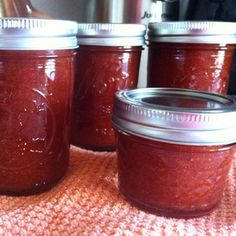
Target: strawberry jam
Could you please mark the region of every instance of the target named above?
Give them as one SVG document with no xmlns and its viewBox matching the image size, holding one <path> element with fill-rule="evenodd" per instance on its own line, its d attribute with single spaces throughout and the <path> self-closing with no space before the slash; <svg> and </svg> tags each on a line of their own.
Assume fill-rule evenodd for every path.
<svg viewBox="0 0 236 236">
<path fill-rule="evenodd" d="M 236 153 L 236 126 L 235 122 L 236 114 L 236 103 L 234 98 L 195 90 L 163 88 L 147 88 L 118 92 L 115 97 L 112 120 L 117 133 L 118 179 L 120 191 L 130 202 L 139 208 L 158 215 L 181 218 L 197 217 L 208 214 L 217 207 L 222 197 L 231 163 Z"/>
</svg>

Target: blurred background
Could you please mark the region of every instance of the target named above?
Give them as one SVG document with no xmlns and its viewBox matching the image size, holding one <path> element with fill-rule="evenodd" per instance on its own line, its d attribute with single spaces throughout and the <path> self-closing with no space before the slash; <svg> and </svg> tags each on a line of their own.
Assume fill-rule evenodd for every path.
<svg viewBox="0 0 236 236">
<path fill-rule="evenodd" d="M 149 22 L 156 21 L 179 20 L 202 20 L 225 21 L 236 21 L 236 0 L 27 0 L 4 0 L 8 3 L 12 1 L 16 4 L 24 3 L 28 2 L 28 8 L 32 7 L 42 12 L 47 14 L 53 18 L 75 20 L 81 22 L 95 22 L 142 23 L 147 25 Z M 229 93 L 232 94 L 236 94 L 236 55 L 235 57 L 230 80 Z M 139 86 L 145 86 L 146 68 L 145 69 L 146 57 L 146 50 L 144 50 L 143 57 L 141 63 L 140 78 L 140 82 Z"/>
<path fill-rule="evenodd" d="M 53 17 L 66 19 L 77 20 L 85 22 L 125 22 L 132 23 L 137 22 L 138 24 L 140 20 L 140 16 L 144 16 L 145 12 L 148 19 L 148 14 L 153 14 L 157 15 L 161 15 L 163 12 L 162 8 L 166 8 L 166 5 L 173 5 L 176 9 L 177 15 L 179 11 L 179 0 L 169 0 L 165 1 L 153 0 L 31 0 L 32 5 L 41 10 L 53 16 Z M 186 5 L 189 0 L 182 0 L 182 5 Z"/>
<path fill-rule="evenodd" d="M 168 13 L 168 11 L 174 15 L 180 20 L 224 20 L 231 21 L 236 19 L 236 0 L 31 0 L 32 5 L 41 10 L 57 18 L 76 20 L 87 21 L 94 20 L 96 15 L 98 20 L 121 21 L 122 19 L 121 15 L 130 14 L 130 19 L 123 17 L 123 20 L 139 21 L 133 17 L 138 16 L 140 10 L 144 13 L 145 11 L 150 14 L 151 13 L 157 16 L 163 14 Z"/>
</svg>

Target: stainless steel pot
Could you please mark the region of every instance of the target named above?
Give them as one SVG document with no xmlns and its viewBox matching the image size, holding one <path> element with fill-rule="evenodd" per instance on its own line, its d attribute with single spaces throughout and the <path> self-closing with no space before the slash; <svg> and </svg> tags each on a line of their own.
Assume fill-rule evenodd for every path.
<svg viewBox="0 0 236 236">
<path fill-rule="evenodd" d="M 106 23 L 146 23 L 155 21 L 178 20 L 179 12 L 179 0 L 80 0 L 79 19 L 77 19 L 81 22 L 85 22 L 89 23 L 93 22 Z"/>
</svg>

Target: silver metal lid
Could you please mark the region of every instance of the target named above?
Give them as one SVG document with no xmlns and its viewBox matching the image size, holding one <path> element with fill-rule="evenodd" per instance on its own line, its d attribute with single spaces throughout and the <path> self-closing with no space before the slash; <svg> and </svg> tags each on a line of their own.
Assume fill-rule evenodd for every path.
<svg viewBox="0 0 236 236">
<path fill-rule="evenodd" d="M 148 28 L 148 37 L 150 41 L 159 42 L 165 42 L 186 43 L 199 43 L 222 44 L 236 44 L 236 22 L 224 22 L 202 21 L 178 21 L 176 22 L 167 22 L 149 23 Z"/>
<path fill-rule="evenodd" d="M 165 142 L 189 145 L 211 145 L 228 144 L 236 142 L 236 101 L 233 97 L 200 91 L 184 89 L 164 88 L 140 88 L 142 89 L 122 90 L 116 93 L 113 109 L 112 121 L 114 125 L 118 130 L 122 130 L 128 133 L 154 140 L 160 140 Z"/>
<path fill-rule="evenodd" d="M 42 50 L 61 49 L 65 49 L 76 48 L 78 44 L 76 36 L 78 29 L 78 24 L 72 21 L 58 20 L 45 19 L 25 18 L 0 18 L 0 50 L 6 49 L 7 50 Z"/>
<path fill-rule="evenodd" d="M 77 36 L 78 37 L 79 45 L 85 45 L 108 46 L 140 46 L 145 44 L 145 39 L 144 37 L 146 33 L 146 26 L 142 24 L 129 24 L 109 23 L 80 23 Z"/>
</svg>

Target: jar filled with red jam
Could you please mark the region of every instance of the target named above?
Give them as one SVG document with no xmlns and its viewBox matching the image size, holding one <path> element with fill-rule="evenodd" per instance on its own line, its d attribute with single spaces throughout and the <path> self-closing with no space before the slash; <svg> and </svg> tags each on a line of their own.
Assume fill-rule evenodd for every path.
<svg viewBox="0 0 236 236">
<path fill-rule="evenodd" d="M 184 22 L 169 22 L 149 23 L 148 39 L 149 43 L 148 58 L 147 87 L 169 87 L 193 89 L 219 93 L 222 94 L 227 94 L 230 74 L 236 41 L 236 23 L 230 22 L 209 22 L 188 21 Z"/>
<path fill-rule="evenodd" d="M 115 149 L 115 140 L 114 131 L 111 122 L 111 114 L 113 102 L 113 98 L 116 91 L 123 89 L 131 89 L 137 87 L 140 60 L 142 49 L 144 44 L 145 26 L 138 24 L 108 24 L 104 23 L 100 24 L 79 24 L 78 37 L 79 46 L 78 51 L 76 65 L 76 73 L 73 102 L 72 123 L 72 144 L 84 148 L 99 151 L 111 151 Z"/>
<path fill-rule="evenodd" d="M 195 90 L 167 88 L 143 88 L 145 89 L 122 90 L 117 93 L 114 101 L 112 121 L 117 133 L 118 178 L 119 188 L 122 194 L 133 204 L 143 210 L 159 215 L 170 217 L 184 218 L 197 217 L 208 214 L 216 208 L 220 201 L 225 187 L 228 173 L 233 159 L 236 153 L 236 101 L 231 97 L 224 95 Z"/>
<path fill-rule="evenodd" d="M 73 88 L 74 66 L 77 43 L 76 32 L 77 34 L 77 23 L 72 21 L 19 18 L 0 18 L 0 151 L 0 193 L 4 194 L 19 195 L 32 194 L 44 191 L 52 186 L 64 176 L 68 165 L 69 155 L 69 130 L 71 106 Z"/>
</svg>

